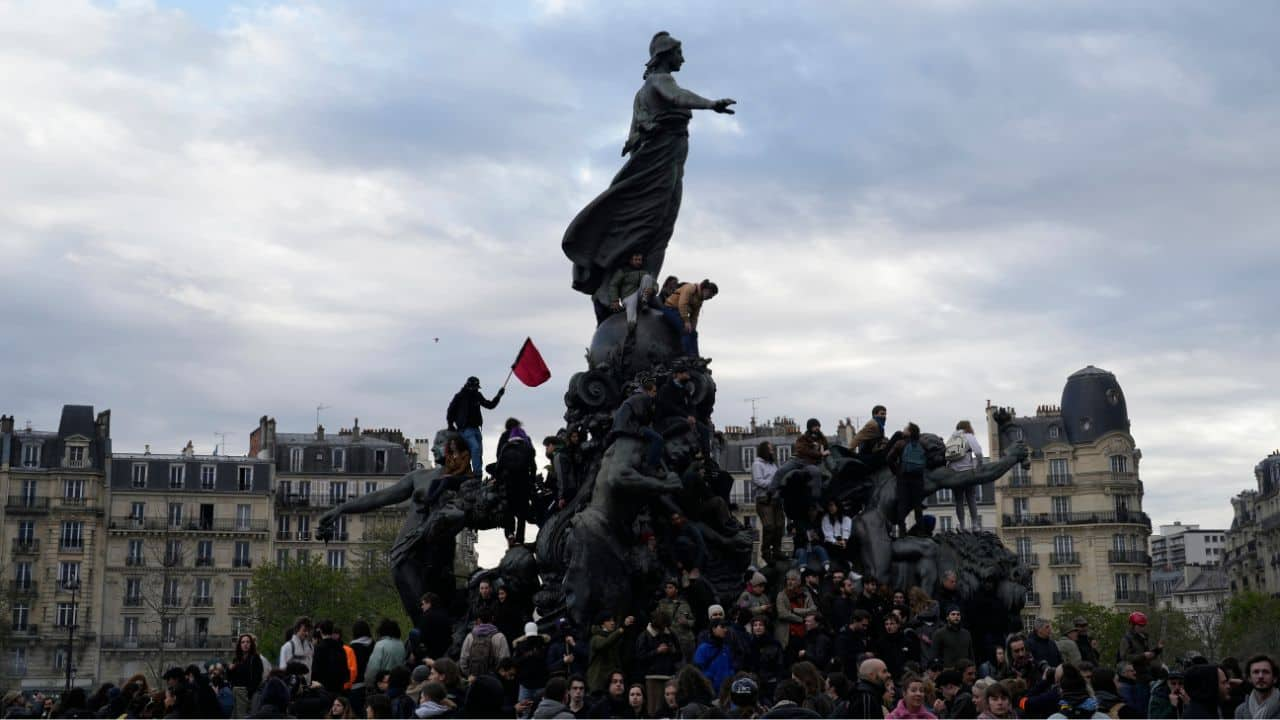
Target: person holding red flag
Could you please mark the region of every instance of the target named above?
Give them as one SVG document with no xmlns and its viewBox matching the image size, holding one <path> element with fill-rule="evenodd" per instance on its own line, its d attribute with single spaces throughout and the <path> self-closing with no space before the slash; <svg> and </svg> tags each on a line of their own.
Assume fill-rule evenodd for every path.
<svg viewBox="0 0 1280 720">
<path fill-rule="evenodd" d="M 478 477 L 483 477 L 482 446 L 481 428 L 482 422 L 481 408 L 495 409 L 505 393 L 505 387 L 499 389 L 492 400 L 484 398 L 480 391 L 480 381 L 476 376 L 470 376 L 462 388 L 454 397 L 447 410 L 447 426 L 449 430 L 457 431 L 466 443 L 470 451 L 473 472 Z"/>
</svg>

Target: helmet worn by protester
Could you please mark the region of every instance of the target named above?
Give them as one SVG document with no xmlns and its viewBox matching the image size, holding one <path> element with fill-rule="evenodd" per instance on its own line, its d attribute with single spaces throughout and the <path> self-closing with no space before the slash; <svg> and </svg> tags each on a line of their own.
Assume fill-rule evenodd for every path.
<svg viewBox="0 0 1280 720">
<path fill-rule="evenodd" d="M 1129 615 L 1128 620 L 1131 625 L 1140 625 L 1145 626 L 1148 622 L 1145 613 L 1135 611 Z"/>
</svg>

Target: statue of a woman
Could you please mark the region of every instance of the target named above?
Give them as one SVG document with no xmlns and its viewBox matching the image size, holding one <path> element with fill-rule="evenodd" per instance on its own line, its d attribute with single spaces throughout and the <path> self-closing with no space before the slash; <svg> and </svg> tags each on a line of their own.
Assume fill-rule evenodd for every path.
<svg viewBox="0 0 1280 720">
<path fill-rule="evenodd" d="M 665 31 L 654 35 L 642 86 L 635 95 L 630 133 L 621 154 L 631 156 L 607 189 L 577 215 L 565 232 L 561 247 L 573 264 L 573 289 L 597 296 L 613 271 L 627 263 L 633 253 L 643 254 L 645 270 L 657 278 L 681 203 L 683 170 L 688 150 L 688 124 L 695 109 L 708 109 L 733 115 L 733 99 L 711 100 L 679 87 L 672 75 L 685 63 L 680 42 Z M 596 296 L 597 304 L 608 305 L 607 298 Z"/>
</svg>

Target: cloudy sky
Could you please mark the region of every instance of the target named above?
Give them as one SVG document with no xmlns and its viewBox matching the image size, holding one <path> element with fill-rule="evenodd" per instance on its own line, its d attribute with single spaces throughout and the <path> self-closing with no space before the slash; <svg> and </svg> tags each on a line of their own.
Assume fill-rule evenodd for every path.
<svg viewBox="0 0 1280 720">
<path fill-rule="evenodd" d="M 1090 363 L 1116 372 L 1126 392 L 1147 490 L 1145 506 L 1157 522 L 1230 523 L 1229 496 L 1252 484 L 1252 466 L 1280 443 L 1276 269 L 1280 266 L 1280 57 L 1274 49 L 1280 6 L 1273 3 L 1088 2 L 700 3 L 668 2 L 333 3 L 12 1 L 0 6 L 0 279 L 5 291 L 3 412 L 49 429 L 64 402 L 112 408 L 116 449 L 211 449 L 218 431 L 241 453 L 260 414 L 276 416 L 282 432 L 310 430 L 320 403 L 325 425 L 395 426 L 422 437 L 441 427 L 447 401 L 469 373 L 495 390 L 526 334 L 542 348 L 556 377 L 538 390 L 514 386 L 489 424 L 514 413 L 538 436 L 557 429 L 564 381 L 579 369 L 594 326 L 588 300 L 569 289 L 569 264 L 558 248 L 566 224 L 616 173 L 651 33 L 665 28 L 685 42 L 684 88 L 739 100 L 737 116 L 698 115 L 692 125 L 684 204 L 664 271 L 718 281 L 723 293 L 705 310 L 701 342 L 720 387 L 717 424 L 746 424 L 749 397 L 763 396 L 759 414 L 838 419 L 888 404 L 893 425 L 911 419 L 940 432 L 960 417 L 981 418 L 987 399 L 1028 412 L 1058 400 L 1066 375 Z"/>
</svg>

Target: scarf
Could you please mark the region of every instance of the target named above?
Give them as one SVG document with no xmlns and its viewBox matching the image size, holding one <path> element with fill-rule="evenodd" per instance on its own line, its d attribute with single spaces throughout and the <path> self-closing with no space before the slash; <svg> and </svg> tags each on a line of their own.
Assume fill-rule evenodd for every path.
<svg viewBox="0 0 1280 720">
<path fill-rule="evenodd" d="M 1273 690 L 1265 701 L 1259 703 L 1257 699 L 1258 694 L 1256 690 L 1249 694 L 1247 699 L 1248 711 L 1251 718 L 1266 718 L 1275 717 L 1280 706 L 1280 693 L 1273 688 Z"/>
</svg>

